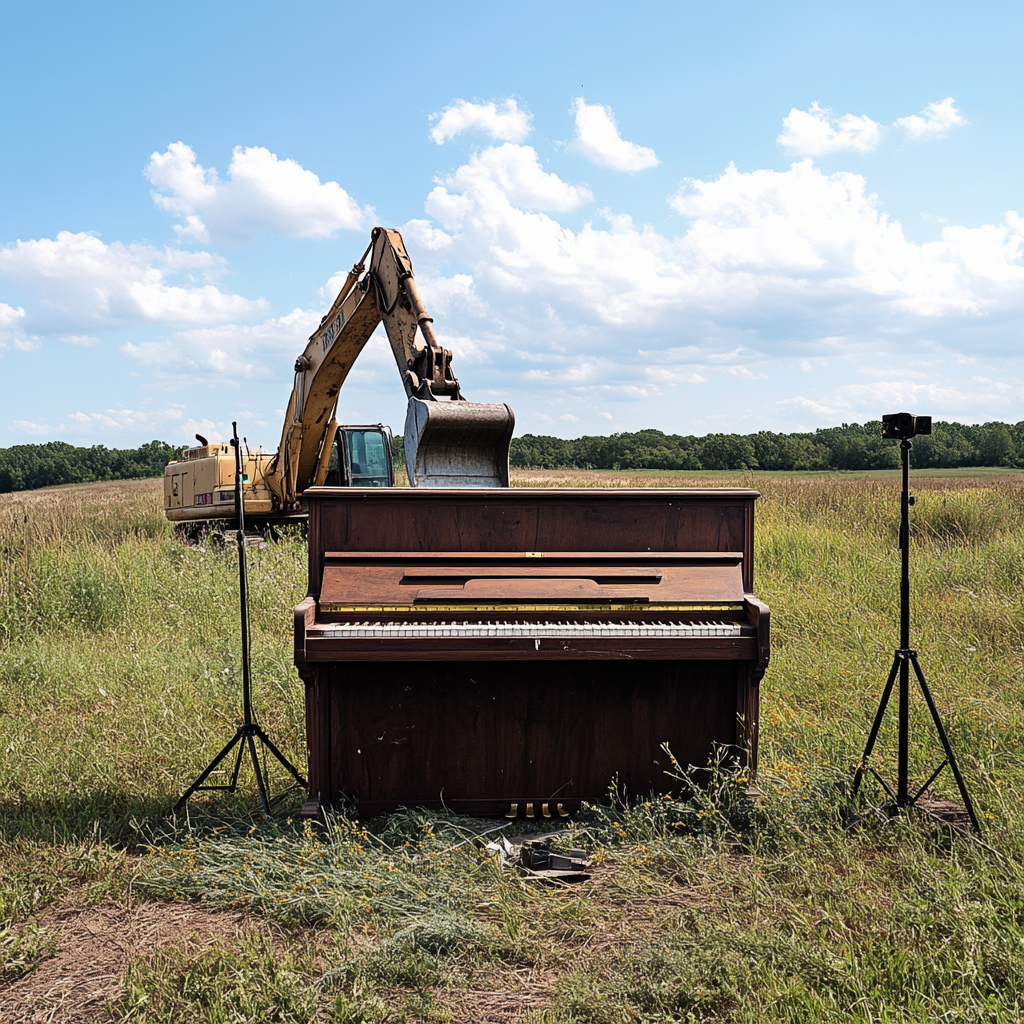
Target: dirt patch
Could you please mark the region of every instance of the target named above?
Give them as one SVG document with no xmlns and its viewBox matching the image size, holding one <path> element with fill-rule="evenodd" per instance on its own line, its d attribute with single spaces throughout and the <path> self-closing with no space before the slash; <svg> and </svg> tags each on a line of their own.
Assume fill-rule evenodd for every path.
<svg viewBox="0 0 1024 1024">
<path fill-rule="evenodd" d="M 161 947 L 180 944 L 191 936 L 210 942 L 257 931 L 268 932 L 268 925 L 260 919 L 237 913 L 212 913 L 188 904 L 148 902 L 132 905 L 107 903 L 91 908 L 58 903 L 39 921 L 42 926 L 60 929 L 57 954 L 28 975 L 0 990 L 0 1020 L 7 1024 L 91 1024 L 109 1019 L 105 1007 L 108 1000 L 114 1002 L 122 995 L 124 974 L 131 961 Z"/>
<path fill-rule="evenodd" d="M 492 990 L 470 989 L 445 1002 L 449 1008 L 456 1011 L 456 1020 L 472 1021 L 476 1024 L 509 1024 L 522 1020 L 526 1013 L 545 1009 L 551 1004 L 554 977 L 539 977 L 525 971 L 514 988 Z"/>
</svg>

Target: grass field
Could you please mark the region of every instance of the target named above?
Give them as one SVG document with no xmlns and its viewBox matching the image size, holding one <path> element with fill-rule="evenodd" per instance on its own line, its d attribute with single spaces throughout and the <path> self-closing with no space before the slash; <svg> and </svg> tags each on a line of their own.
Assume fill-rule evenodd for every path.
<svg viewBox="0 0 1024 1024">
<path fill-rule="evenodd" d="M 1024 765 L 1024 476 L 1003 472 L 914 473 L 914 638 L 985 824 L 984 845 L 932 825 L 868 813 L 858 827 L 845 831 L 840 817 L 851 769 L 859 757 L 895 647 L 897 474 L 837 475 L 519 471 L 518 486 L 758 486 L 756 591 L 773 609 L 773 656 L 762 690 L 761 801 L 749 803 L 741 780 L 723 770 L 700 800 L 688 806 L 653 797 L 592 807 L 575 820 L 570 842 L 594 853 L 591 881 L 552 888 L 503 871 L 469 840 L 480 822 L 414 810 L 371 821 L 337 820 L 325 836 L 296 822 L 297 794 L 272 824 L 255 815 L 255 792 L 194 802 L 187 822 L 167 819 L 167 807 L 235 730 L 239 676 L 233 549 L 180 545 L 159 512 L 158 481 L 88 485 L 0 496 L 0 1021 L 530 1021 L 540 1024 L 694 1021 L 1018 1022 L 1024 1018 Z M 294 536 L 250 553 L 254 668 L 261 721 L 294 760 L 302 761 L 303 690 L 291 664 L 290 607 L 305 594 L 305 543 Z M 941 758 L 921 706 L 915 706 L 912 777 L 922 782 Z M 890 770 L 894 733 L 890 720 L 879 742 Z M 937 799 L 957 795 L 947 772 L 934 787 Z"/>
</svg>

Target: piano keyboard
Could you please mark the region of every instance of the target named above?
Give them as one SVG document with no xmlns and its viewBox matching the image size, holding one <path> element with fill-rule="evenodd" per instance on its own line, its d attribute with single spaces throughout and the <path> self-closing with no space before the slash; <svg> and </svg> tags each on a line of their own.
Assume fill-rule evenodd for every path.
<svg viewBox="0 0 1024 1024">
<path fill-rule="evenodd" d="M 379 639 L 387 638 L 498 637 L 537 639 L 542 638 L 729 637 L 741 637 L 741 624 L 728 622 L 529 622 L 365 622 L 327 624 L 308 628 L 310 637 Z"/>
</svg>

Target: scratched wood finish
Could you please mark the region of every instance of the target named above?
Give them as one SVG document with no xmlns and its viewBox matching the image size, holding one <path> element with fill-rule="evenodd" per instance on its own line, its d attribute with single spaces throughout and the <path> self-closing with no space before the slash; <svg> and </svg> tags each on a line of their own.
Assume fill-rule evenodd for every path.
<svg viewBox="0 0 1024 1024">
<path fill-rule="evenodd" d="M 667 743 L 681 764 L 705 764 L 714 741 L 732 740 L 736 734 L 737 689 L 743 687 L 744 666 L 735 662 L 659 662 L 635 665 L 626 673 L 620 665 L 578 661 L 570 668 L 560 663 L 534 663 L 526 672 L 515 664 L 470 663 L 417 665 L 404 662 L 375 664 L 367 670 L 339 664 L 323 670 L 318 684 L 322 689 L 311 728 L 330 735 L 328 754 L 314 769 L 311 786 L 356 803 L 362 813 L 375 813 L 401 806 L 449 807 L 477 813 L 504 814 L 516 802 L 523 814 L 526 802 L 551 802 L 573 810 L 583 800 L 605 799 L 613 773 L 630 795 L 679 791 L 680 783 L 665 773 L 672 767 L 660 745 Z"/>
</svg>

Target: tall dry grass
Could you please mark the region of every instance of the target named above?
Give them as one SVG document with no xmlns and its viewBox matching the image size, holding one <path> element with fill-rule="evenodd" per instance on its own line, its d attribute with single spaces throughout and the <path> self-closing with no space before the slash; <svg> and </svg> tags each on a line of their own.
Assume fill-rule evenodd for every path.
<svg viewBox="0 0 1024 1024">
<path fill-rule="evenodd" d="M 210 1018 L 213 992 L 223 1020 L 278 1013 L 295 1020 L 487 1020 L 479 992 L 512 992 L 528 975 L 551 1005 L 524 1018 L 554 1024 L 632 1021 L 1018 1021 L 1024 1016 L 1024 821 L 1019 796 L 1024 783 L 1024 477 L 1010 474 L 914 476 L 913 636 L 986 827 L 987 848 L 915 825 L 869 818 L 858 830 L 844 831 L 840 814 L 850 770 L 860 754 L 897 641 L 897 476 L 693 475 L 520 471 L 516 485 L 591 486 L 741 485 L 758 487 L 756 592 L 773 607 L 773 657 L 762 687 L 761 803 L 751 807 L 728 775 L 693 807 L 641 798 L 592 809 L 569 839 L 597 852 L 600 885 L 553 890 L 501 872 L 469 839 L 478 822 L 414 811 L 373 823 L 338 822 L 334 832 L 318 837 L 285 820 L 261 822 L 248 781 L 237 799 L 196 800 L 190 829 L 163 818 L 172 800 L 231 735 L 238 715 L 237 566 L 233 549 L 180 545 L 160 515 L 158 482 L 91 485 L 0 497 L 0 948 L 9 977 L 44 960 L 56 939 L 29 926 L 42 907 L 59 896 L 191 899 L 279 918 L 298 936 L 288 948 L 188 946 L 137 962 L 115 1016 L 138 1021 Z M 303 691 L 291 665 L 290 608 L 305 591 L 305 543 L 296 535 L 252 553 L 254 677 L 261 720 L 295 761 L 303 760 Z M 921 703 L 914 703 L 911 775 L 921 782 L 942 757 Z M 891 716 L 879 740 L 879 768 L 891 774 L 896 737 Z M 957 796 L 948 774 L 936 783 L 939 796 Z M 153 851 L 138 863 L 128 855 L 141 841 Z"/>
</svg>

